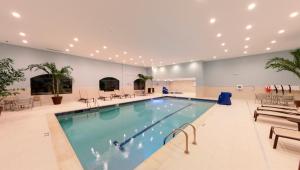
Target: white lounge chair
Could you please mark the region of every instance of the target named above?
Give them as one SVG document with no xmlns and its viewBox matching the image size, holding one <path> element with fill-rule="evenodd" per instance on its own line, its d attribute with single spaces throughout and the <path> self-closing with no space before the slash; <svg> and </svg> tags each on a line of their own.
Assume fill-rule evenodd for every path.
<svg viewBox="0 0 300 170">
<path fill-rule="evenodd" d="M 300 115 L 296 115 L 283 113 L 268 111 L 256 110 L 254 112 L 254 118 L 256 122 L 259 115 L 260 117 L 260 115 L 274 117 L 287 119 L 285 118 L 293 118 L 300 119 Z"/>
<path fill-rule="evenodd" d="M 273 147 L 275 149 L 276 149 L 279 138 L 283 138 L 295 140 L 300 141 L 300 131 L 295 130 L 291 129 L 284 128 L 280 127 L 274 127 L 272 126 L 270 130 L 269 138 L 272 139 L 274 133 L 275 137 Z"/>
<path fill-rule="evenodd" d="M 99 92 L 98 90 L 99 95 L 98 99 L 104 99 L 102 100 L 108 99 L 112 100 L 112 95 L 110 93 L 102 91 L 101 89 Z"/>
<path fill-rule="evenodd" d="M 268 111 L 276 112 L 290 114 L 296 114 L 300 115 L 300 112 L 296 111 L 298 110 L 289 110 L 277 108 L 267 107 L 258 107 L 257 110 Z"/>
<path fill-rule="evenodd" d="M 261 105 L 261 107 L 275 108 L 289 110 L 298 110 L 298 108 L 297 107 L 293 107 L 278 105 Z"/>
</svg>

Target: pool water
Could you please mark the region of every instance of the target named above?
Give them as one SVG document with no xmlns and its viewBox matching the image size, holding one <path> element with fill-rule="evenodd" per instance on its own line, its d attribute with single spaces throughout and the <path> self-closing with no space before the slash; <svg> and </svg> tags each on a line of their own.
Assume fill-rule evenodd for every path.
<svg viewBox="0 0 300 170">
<path fill-rule="evenodd" d="M 169 98 L 165 97 L 131 103 L 85 111 L 78 113 L 72 112 L 68 114 L 58 114 L 57 117 L 68 139 L 76 153 L 84 169 L 89 170 L 99 169 L 108 170 L 129 170 L 133 169 L 150 156 L 162 146 L 165 136 L 169 134 L 172 130 L 187 122 L 191 122 L 199 117 L 207 110 L 215 104 L 215 101 L 197 100 L 191 100 L 176 98 Z"/>
</svg>

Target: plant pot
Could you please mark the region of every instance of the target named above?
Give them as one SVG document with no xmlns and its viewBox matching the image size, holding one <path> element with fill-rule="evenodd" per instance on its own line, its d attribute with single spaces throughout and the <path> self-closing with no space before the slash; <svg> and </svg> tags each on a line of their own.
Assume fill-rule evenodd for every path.
<svg viewBox="0 0 300 170">
<path fill-rule="evenodd" d="M 0 106 L 0 116 L 3 110 L 3 106 Z"/>
<path fill-rule="evenodd" d="M 57 105 L 61 104 L 62 100 L 63 97 L 61 96 L 54 96 L 53 98 L 52 96 L 52 100 L 54 105 Z"/>
</svg>

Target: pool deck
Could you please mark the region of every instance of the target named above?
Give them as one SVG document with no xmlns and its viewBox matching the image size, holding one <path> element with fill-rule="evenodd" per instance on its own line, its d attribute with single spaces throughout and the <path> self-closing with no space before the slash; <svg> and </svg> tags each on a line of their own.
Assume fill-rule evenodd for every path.
<svg viewBox="0 0 300 170">
<path fill-rule="evenodd" d="M 273 119 L 261 116 L 256 123 L 253 120 L 253 111 L 256 107 L 255 101 L 237 100 L 233 100 L 233 106 L 227 106 L 215 105 L 202 116 L 193 123 L 197 129 L 197 145 L 191 145 L 192 136 L 190 134 L 190 154 L 184 154 L 184 140 L 183 135 L 179 135 L 173 140 L 159 150 L 137 167 L 140 170 L 158 169 L 165 170 L 197 169 L 210 170 L 220 169 L 225 170 L 294 170 L 298 169 L 300 154 L 300 142 L 285 139 L 279 140 L 277 149 L 272 148 L 273 141 L 268 138 L 269 131 L 271 125 L 286 127 L 296 129 L 296 124 L 280 119 Z M 83 109 L 86 108 L 86 104 L 78 102 L 71 102 L 56 106 L 51 105 L 36 107 L 30 110 L 26 110 L 15 112 L 3 112 L 0 118 L 0 169 L 11 170 L 31 170 L 82 169 L 78 160 L 66 138 L 62 130 L 54 116 L 54 113 Z M 101 106 L 137 100 L 141 100 L 159 96 L 143 96 L 132 99 L 116 99 L 112 101 L 100 102 Z M 189 128 L 187 128 L 188 132 L 192 134 Z"/>
</svg>

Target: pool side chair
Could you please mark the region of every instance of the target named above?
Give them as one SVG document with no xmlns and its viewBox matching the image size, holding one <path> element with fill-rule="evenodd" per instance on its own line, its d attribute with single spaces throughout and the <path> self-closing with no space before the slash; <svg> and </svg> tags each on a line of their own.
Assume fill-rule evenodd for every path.
<svg viewBox="0 0 300 170">
<path fill-rule="evenodd" d="M 254 113 L 254 118 L 256 122 L 259 115 L 260 117 L 261 115 L 265 116 L 274 117 L 287 119 L 285 118 L 293 118 L 300 119 L 300 115 L 296 115 L 283 113 L 268 111 L 255 110 Z"/>
<path fill-rule="evenodd" d="M 263 105 L 265 104 L 261 105 L 261 107 L 274 108 L 280 109 L 291 110 L 296 110 L 297 112 L 298 108 L 297 107 L 293 107 L 278 105 Z"/>
<path fill-rule="evenodd" d="M 111 94 L 104 92 L 106 91 L 99 90 L 101 91 L 98 91 L 99 96 L 98 99 L 105 100 L 107 99 L 112 100 L 112 98 Z"/>
<path fill-rule="evenodd" d="M 113 94 L 114 97 L 122 99 L 123 97 L 126 98 L 124 93 L 119 90 L 114 90 L 114 96 Z"/>
<path fill-rule="evenodd" d="M 280 113 L 291 114 L 300 115 L 300 112 L 296 111 L 298 110 L 289 110 L 276 108 L 264 107 L 257 107 L 257 110 L 266 111 L 278 112 Z"/>
<path fill-rule="evenodd" d="M 94 98 L 90 97 L 89 96 L 88 92 L 85 90 L 79 90 L 79 98 L 80 96 L 79 101 L 84 101 L 82 102 L 87 103 L 93 102 L 96 100 Z"/>
<path fill-rule="evenodd" d="M 126 97 L 131 97 L 129 98 L 134 97 L 135 97 L 135 95 L 134 91 L 128 90 L 124 90 L 124 93 Z"/>
<path fill-rule="evenodd" d="M 274 127 L 272 126 L 270 130 L 269 138 L 272 139 L 274 133 L 275 137 L 273 147 L 273 149 L 276 149 L 277 147 L 278 142 L 279 138 L 284 138 L 294 140 L 300 141 L 300 131 L 292 129 L 290 129 L 279 127 Z"/>
</svg>

